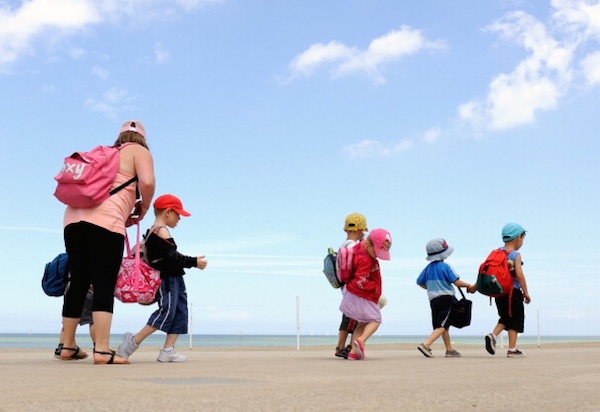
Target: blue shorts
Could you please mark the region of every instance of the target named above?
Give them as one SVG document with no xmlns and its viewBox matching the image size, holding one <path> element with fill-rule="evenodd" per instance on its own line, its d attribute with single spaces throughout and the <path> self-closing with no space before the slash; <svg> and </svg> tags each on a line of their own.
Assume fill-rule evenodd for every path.
<svg viewBox="0 0 600 412">
<path fill-rule="evenodd" d="M 159 307 L 149 318 L 147 325 L 154 327 L 168 334 L 188 334 L 188 317 L 187 294 L 183 276 L 162 279 L 161 285 L 158 291 L 158 303 Z"/>
</svg>

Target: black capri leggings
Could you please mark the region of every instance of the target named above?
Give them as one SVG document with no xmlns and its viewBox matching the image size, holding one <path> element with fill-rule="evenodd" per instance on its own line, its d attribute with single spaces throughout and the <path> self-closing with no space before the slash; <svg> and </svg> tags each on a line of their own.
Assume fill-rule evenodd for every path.
<svg viewBox="0 0 600 412">
<path fill-rule="evenodd" d="M 87 222 L 78 222 L 66 226 L 64 230 L 64 236 L 66 251 L 69 257 L 71 280 L 65 296 L 62 315 L 69 318 L 80 318 L 89 286 L 93 284 L 94 292 L 92 311 L 113 312 L 114 302 L 114 290 L 123 254 L 124 236 Z"/>
</svg>

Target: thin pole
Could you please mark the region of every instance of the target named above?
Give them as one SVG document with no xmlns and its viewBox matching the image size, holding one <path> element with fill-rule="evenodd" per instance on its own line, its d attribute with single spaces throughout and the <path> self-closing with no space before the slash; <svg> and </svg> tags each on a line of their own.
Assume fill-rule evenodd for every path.
<svg viewBox="0 0 600 412">
<path fill-rule="evenodd" d="M 537 337 L 538 345 L 536 346 L 540 347 L 541 346 L 540 333 L 540 312 L 538 308 L 537 313 Z"/>
<path fill-rule="evenodd" d="M 299 309 L 300 303 L 300 297 L 296 295 L 296 335 L 297 351 L 300 351 L 300 312 L 299 314 L 300 307 Z"/>
<path fill-rule="evenodd" d="M 189 323 L 189 349 L 191 350 L 193 346 L 193 303 L 190 303 Z"/>
</svg>

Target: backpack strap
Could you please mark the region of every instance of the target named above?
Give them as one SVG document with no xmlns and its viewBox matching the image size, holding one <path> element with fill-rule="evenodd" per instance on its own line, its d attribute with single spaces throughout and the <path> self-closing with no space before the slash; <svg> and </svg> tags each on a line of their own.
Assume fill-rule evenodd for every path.
<svg viewBox="0 0 600 412">
<path fill-rule="evenodd" d="M 109 193 L 111 196 L 122 190 L 126 187 L 132 183 L 137 181 L 139 177 L 135 176 L 134 177 L 125 182 L 117 187 L 111 190 Z M 140 195 L 138 186 L 136 184 L 136 199 L 139 199 Z"/>
<path fill-rule="evenodd" d="M 122 190 L 129 185 L 134 182 L 138 181 L 138 177 L 134 175 L 134 177 L 130 179 L 124 183 L 113 189 L 109 192 L 111 196 Z M 136 143 L 132 142 L 125 142 L 125 143 L 114 145 L 116 146 L 112 146 L 120 151 L 123 148 Z M 136 186 L 136 200 L 140 198 L 140 194 L 139 191 L 137 184 Z"/>
</svg>

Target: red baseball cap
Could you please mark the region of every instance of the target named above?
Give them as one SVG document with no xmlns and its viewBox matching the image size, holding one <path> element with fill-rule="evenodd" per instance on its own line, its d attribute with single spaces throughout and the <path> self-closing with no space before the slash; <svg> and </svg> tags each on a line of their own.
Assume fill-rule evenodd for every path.
<svg viewBox="0 0 600 412">
<path fill-rule="evenodd" d="M 183 208 L 181 200 L 175 196 L 170 194 L 162 195 L 155 199 L 154 204 L 154 209 L 172 209 L 180 215 L 187 217 L 192 215 Z"/>
</svg>

